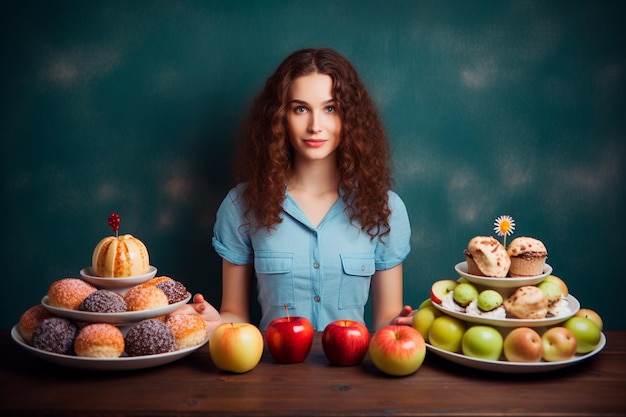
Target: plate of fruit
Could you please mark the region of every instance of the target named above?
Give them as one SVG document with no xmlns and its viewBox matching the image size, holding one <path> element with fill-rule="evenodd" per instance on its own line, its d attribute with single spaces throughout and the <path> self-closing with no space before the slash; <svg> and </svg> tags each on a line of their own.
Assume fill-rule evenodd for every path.
<svg viewBox="0 0 626 417">
<path fill-rule="evenodd" d="M 606 343 L 606 336 L 601 332 L 600 339 L 593 349 L 586 353 L 578 353 L 570 354 L 571 350 L 565 342 L 555 346 L 548 356 L 551 360 L 546 360 L 541 356 L 537 356 L 538 349 L 530 349 L 529 352 L 535 352 L 535 357 L 527 356 L 527 360 L 522 356 L 516 358 L 520 361 L 512 361 L 508 360 L 503 351 L 496 359 L 486 359 L 487 353 L 483 353 L 486 357 L 480 357 L 472 356 L 462 353 L 462 351 L 454 352 L 435 346 L 430 343 L 426 343 L 427 349 L 438 356 L 460 365 L 476 369 L 495 372 L 512 373 L 538 373 L 556 370 L 571 366 L 591 358 L 600 352 L 604 347 Z M 479 330 L 484 330 L 480 328 L 487 326 L 475 326 Z M 475 355 L 480 355 L 482 352 L 474 352 Z M 542 344 L 540 337 L 538 342 Z"/>
</svg>

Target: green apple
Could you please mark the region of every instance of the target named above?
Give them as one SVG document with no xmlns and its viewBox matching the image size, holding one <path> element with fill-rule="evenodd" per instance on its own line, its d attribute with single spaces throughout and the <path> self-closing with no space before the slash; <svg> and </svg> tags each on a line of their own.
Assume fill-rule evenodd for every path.
<svg viewBox="0 0 626 417">
<path fill-rule="evenodd" d="M 425 307 L 432 306 L 432 300 L 431 298 L 427 298 L 419 305 L 418 310 L 423 308 Z"/>
<path fill-rule="evenodd" d="M 481 291 L 478 296 L 477 303 L 479 309 L 486 312 L 491 311 L 501 306 L 503 302 L 503 298 L 500 293 L 492 289 L 486 289 L 488 290 Z"/>
<path fill-rule="evenodd" d="M 543 292 L 548 301 L 560 300 L 563 295 L 561 289 L 557 283 L 551 280 L 545 280 L 536 286 Z"/>
<path fill-rule="evenodd" d="M 576 317 L 576 316 L 567 320 L 563 325 L 563 326 L 571 331 L 576 339 L 577 343 L 576 352 L 584 354 L 593 351 L 601 340 L 601 331 L 597 325 L 590 319 L 585 317 Z"/>
<path fill-rule="evenodd" d="M 478 298 L 478 290 L 473 284 L 469 283 L 460 283 L 454 288 L 453 293 L 454 301 L 458 304 L 464 307 L 466 306 Z"/>
<path fill-rule="evenodd" d="M 552 362 L 565 361 L 569 360 L 575 355 L 577 347 L 577 342 L 573 333 L 568 329 L 562 326 L 557 326 L 551 328 L 544 332 L 542 336 L 543 352 L 543 358 L 545 361 Z"/>
<path fill-rule="evenodd" d="M 442 315 L 436 318 L 435 318 L 430 327 L 428 334 L 429 343 L 433 346 L 451 352 L 460 352 L 461 346 L 461 341 L 466 327 L 465 322 L 456 318 L 446 315 Z"/>
<path fill-rule="evenodd" d="M 416 329 L 422 336 L 426 341 L 428 338 L 428 333 L 431 326 L 434 320 L 443 314 L 441 312 L 431 305 L 432 306 L 428 306 L 420 308 L 413 317 L 412 323 L 412 327 Z"/>
<path fill-rule="evenodd" d="M 467 329 L 462 339 L 462 351 L 464 355 L 476 358 L 495 361 L 499 359 L 503 351 L 503 338 L 500 332 L 493 327 L 485 325 L 476 325 Z"/>
</svg>

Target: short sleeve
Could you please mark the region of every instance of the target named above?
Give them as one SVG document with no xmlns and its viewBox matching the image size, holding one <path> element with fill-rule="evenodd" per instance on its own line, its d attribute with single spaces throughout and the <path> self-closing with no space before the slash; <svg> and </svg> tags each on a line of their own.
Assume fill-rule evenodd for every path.
<svg viewBox="0 0 626 417">
<path fill-rule="evenodd" d="M 390 233 L 378 242 L 375 254 L 376 270 L 386 270 L 398 265 L 404 261 L 410 252 L 410 248 L 411 228 L 406 206 L 399 196 L 394 191 L 389 191 L 388 196 L 388 200 L 391 211 L 390 222 Z"/>
<path fill-rule="evenodd" d="M 241 197 L 242 186 L 240 185 L 228 191 L 229 192 L 222 202 L 217 212 L 215 226 L 214 224 L 212 243 L 214 248 L 219 255 L 226 260 L 232 263 L 240 265 L 250 264 L 253 259 L 253 251 L 249 234 L 249 229 L 245 216 L 245 210 Z"/>
</svg>

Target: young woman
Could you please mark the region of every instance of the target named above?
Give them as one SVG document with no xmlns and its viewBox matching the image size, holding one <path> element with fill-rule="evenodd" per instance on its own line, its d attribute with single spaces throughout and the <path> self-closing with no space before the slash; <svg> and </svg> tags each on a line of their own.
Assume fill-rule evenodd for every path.
<svg viewBox="0 0 626 417">
<path fill-rule="evenodd" d="M 250 320 L 248 296 L 255 281 L 262 315 L 259 327 L 264 330 L 272 319 L 284 316 L 286 305 L 291 315 L 306 316 L 318 331 L 337 318 L 364 321 L 364 308 L 371 291 L 373 321 L 369 326 L 375 330 L 390 323 L 411 324 L 411 307 L 402 305 L 402 264 L 410 250 L 410 225 L 405 205 L 391 189 L 388 142 L 375 106 L 352 64 L 341 55 L 331 49 L 307 49 L 295 52 L 286 58 L 267 80 L 244 125 L 239 157 L 241 178 L 239 184 L 230 191 L 219 208 L 214 229 L 213 246 L 223 260 L 223 283 L 222 304 L 219 312 L 198 293 L 193 302 L 176 313 L 196 311 L 207 321 L 211 330 L 222 322 L 246 322 Z"/>
</svg>

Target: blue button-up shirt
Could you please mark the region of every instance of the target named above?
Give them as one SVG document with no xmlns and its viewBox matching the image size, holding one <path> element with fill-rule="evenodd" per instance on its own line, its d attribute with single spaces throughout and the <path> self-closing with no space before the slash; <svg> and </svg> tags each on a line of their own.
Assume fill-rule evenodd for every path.
<svg viewBox="0 0 626 417">
<path fill-rule="evenodd" d="M 245 208 L 239 196 L 244 186 L 240 184 L 229 192 L 219 208 L 214 229 L 213 245 L 218 254 L 229 262 L 240 265 L 253 263 L 257 282 L 258 299 L 262 313 L 260 328 L 264 330 L 273 319 L 285 316 L 284 304 L 288 305 L 290 315 L 308 317 L 316 330 L 323 330 L 332 320 L 345 319 L 364 321 L 364 308 L 368 299 L 371 277 L 375 271 L 389 269 L 403 262 L 410 250 L 410 225 L 405 205 L 396 193 L 389 191 L 389 203 L 392 213 L 390 220 L 391 231 L 381 242 L 378 238 L 372 239 L 345 215 L 345 204 L 341 198 L 336 201 L 317 227 L 314 227 L 287 191 L 283 205 L 282 220 L 271 232 L 264 228 L 251 234 L 244 215 Z"/>
</svg>

